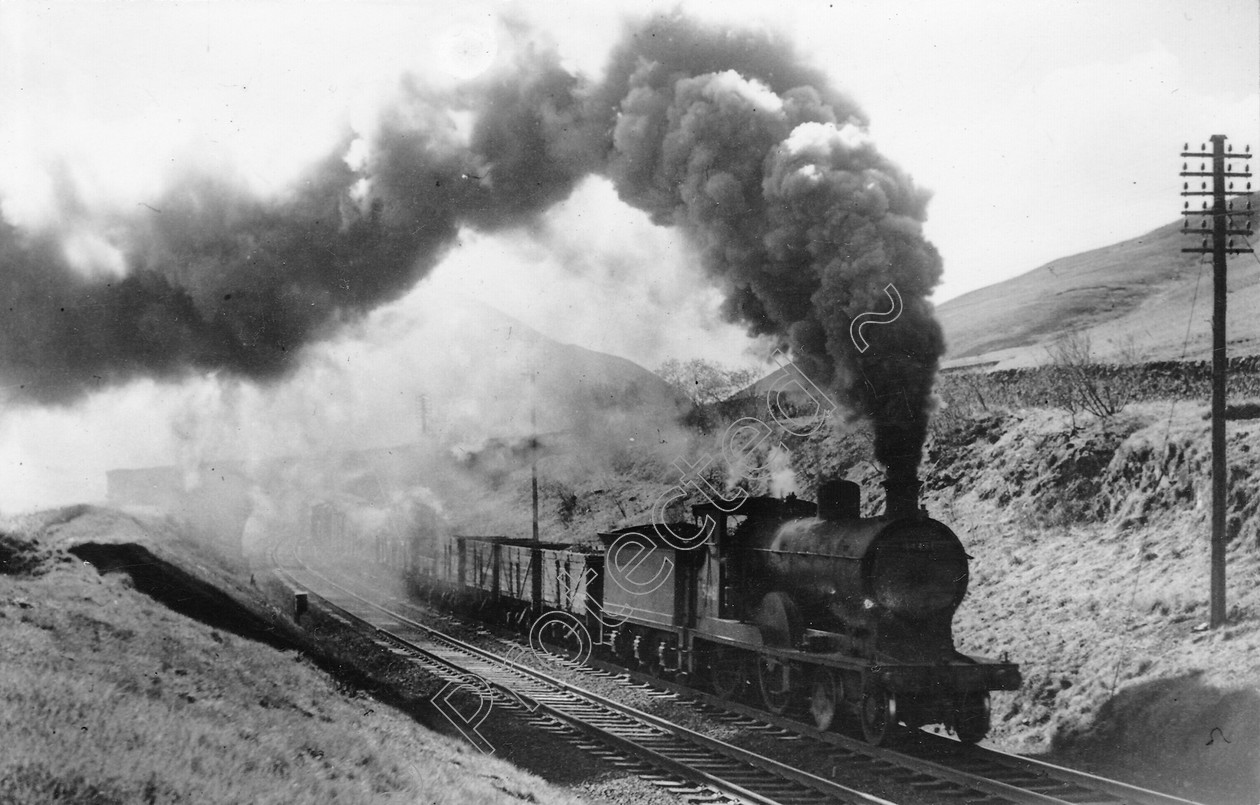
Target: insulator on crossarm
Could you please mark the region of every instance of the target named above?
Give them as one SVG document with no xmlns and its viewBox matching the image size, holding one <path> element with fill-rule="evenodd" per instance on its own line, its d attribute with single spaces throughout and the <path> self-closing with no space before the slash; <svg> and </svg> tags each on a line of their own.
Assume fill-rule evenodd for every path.
<svg viewBox="0 0 1260 805">
<path fill-rule="evenodd" d="M 1232 144 L 1229 144 L 1227 147 L 1227 151 L 1230 152 L 1232 152 Z"/>
<path fill-rule="evenodd" d="M 1201 143 L 1200 148 L 1201 151 L 1206 151 L 1206 145 L 1203 143 Z"/>
<path fill-rule="evenodd" d="M 1188 151 L 1189 149 L 1188 143 L 1184 143 L 1183 146 L 1183 151 Z"/>
<path fill-rule="evenodd" d="M 1208 224 L 1206 219 L 1202 221 L 1201 225 L 1201 229 L 1206 229 L 1208 228 Z"/>
<path fill-rule="evenodd" d="M 1206 188 L 1206 182 L 1201 182 L 1201 190 L 1205 190 Z"/>
</svg>

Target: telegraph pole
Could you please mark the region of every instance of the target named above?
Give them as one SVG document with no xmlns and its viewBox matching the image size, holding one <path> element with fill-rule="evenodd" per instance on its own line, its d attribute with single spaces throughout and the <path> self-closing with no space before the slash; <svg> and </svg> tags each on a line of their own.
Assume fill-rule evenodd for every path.
<svg viewBox="0 0 1260 805">
<path fill-rule="evenodd" d="M 539 505 L 537 459 L 539 447 L 536 419 L 536 402 L 531 401 L 531 436 L 530 441 L 531 475 L 532 519 L 532 539 L 535 543 L 539 542 Z"/>
<path fill-rule="evenodd" d="M 1234 217 L 1250 217 L 1252 202 L 1247 200 L 1245 209 L 1234 210 L 1234 203 L 1229 197 L 1251 194 L 1250 147 L 1237 155 L 1225 143 L 1227 136 L 1211 135 L 1211 151 L 1203 144 L 1198 151 L 1191 151 L 1188 143 L 1183 147 L 1182 158 L 1211 160 L 1211 171 L 1203 161 L 1196 172 L 1190 162 L 1183 162 L 1181 177 L 1201 177 L 1200 188 L 1192 189 L 1190 181 L 1184 181 L 1182 195 L 1212 197 L 1211 207 L 1204 199 L 1199 210 L 1191 210 L 1189 199 L 1184 204 L 1183 233 L 1200 235 L 1202 239 L 1198 247 L 1181 249 L 1186 253 L 1213 254 L 1213 315 L 1211 438 L 1213 495 L 1211 528 L 1210 629 L 1224 626 L 1226 618 L 1226 529 L 1227 475 L 1225 418 L 1227 369 L 1226 334 L 1227 255 L 1251 252 L 1244 238 L 1241 247 L 1236 247 L 1231 235 L 1249 236 L 1251 232 L 1250 220 L 1246 229 L 1235 227 Z M 1246 182 L 1245 190 L 1234 191 L 1233 177 Z M 1242 160 L 1245 171 L 1234 171 L 1232 160 Z M 1191 216 L 1200 216 L 1200 227 L 1191 226 Z M 1212 179 L 1211 190 L 1203 179 Z"/>
<path fill-rule="evenodd" d="M 531 373 L 530 413 L 531 435 L 530 442 L 532 517 L 531 576 L 531 591 L 535 608 L 542 609 L 542 557 L 539 527 L 539 506 L 538 473 L 537 469 L 539 445 L 537 426 L 537 370 Z"/>
</svg>

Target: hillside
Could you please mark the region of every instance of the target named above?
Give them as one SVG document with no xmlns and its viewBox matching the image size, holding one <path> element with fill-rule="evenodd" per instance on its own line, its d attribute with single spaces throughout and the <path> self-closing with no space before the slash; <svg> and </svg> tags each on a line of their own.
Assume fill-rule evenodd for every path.
<svg viewBox="0 0 1260 805">
<path fill-rule="evenodd" d="M 942 433 L 928 456 L 929 509 L 957 529 L 974 558 L 970 594 L 955 624 L 963 650 L 989 655 L 1007 650 L 1022 663 L 1025 683 L 1020 692 L 995 698 L 996 739 L 1017 750 L 1037 752 L 1208 802 L 1253 804 L 1260 796 L 1260 526 L 1253 492 L 1260 477 L 1260 431 L 1255 420 L 1229 423 L 1232 493 L 1228 513 L 1228 626 L 1206 632 L 1210 482 L 1208 440 L 1202 405 L 1144 404 L 1108 421 L 1091 420 L 1074 434 L 1059 410 L 1031 410 L 979 420 L 953 433 Z"/>
<path fill-rule="evenodd" d="M 1130 240 L 1057 260 L 1024 274 L 947 301 L 936 309 L 948 342 L 947 365 L 994 362 L 1002 369 L 1042 363 L 1046 360 L 1045 346 L 1075 330 L 1089 335 L 1099 358 L 1108 359 L 1127 349 L 1149 360 L 1180 358 L 1189 327 L 1188 358 L 1202 358 L 1210 355 L 1211 287 L 1211 258 L 1179 251 L 1185 246 L 1197 245 L 1197 240 L 1180 234 L 1180 220 Z M 1231 352 L 1244 355 L 1260 351 L 1260 319 L 1251 313 L 1260 308 L 1260 263 L 1253 254 L 1239 254 L 1229 259 L 1228 334 Z"/>
<path fill-rule="evenodd" d="M 1252 805 L 1260 799 L 1260 500 L 1254 493 L 1260 481 L 1260 421 L 1253 417 L 1229 422 L 1230 492 L 1228 512 L 1228 626 L 1207 631 L 1210 488 L 1209 427 L 1203 402 L 1136 403 L 1114 418 L 1078 417 L 1075 428 L 1066 412 L 1051 408 L 1006 409 L 936 422 L 921 472 L 926 509 L 958 533 L 972 559 L 969 592 L 955 619 L 954 637 L 962 650 L 984 656 L 1008 655 L 1020 663 L 1025 682 L 1018 692 L 995 695 L 993 742 L 1006 749 L 1037 755 L 1209 803 Z M 859 428 L 788 442 L 798 479 L 842 475 L 862 484 L 865 512 L 875 514 L 882 507 L 881 472 L 870 460 L 870 434 Z"/>
<path fill-rule="evenodd" d="M 366 695 L 359 686 L 371 680 L 347 667 L 314 662 L 297 651 L 309 649 L 310 638 L 235 585 L 226 571 L 160 521 L 144 521 L 110 510 L 79 506 L 0 521 L 0 735 L 0 802 L 155 803 L 497 803 L 550 802 L 579 804 L 582 800 L 497 758 L 485 757 L 456 737 L 426 729 L 423 710 L 396 694 L 388 702 Z"/>
<path fill-rule="evenodd" d="M 497 393 L 519 399 L 535 396 L 540 400 L 539 417 L 550 420 L 539 424 L 544 430 L 563 430 L 577 414 L 577 407 L 584 404 L 596 410 L 616 408 L 626 411 L 643 407 L 654 413 L 660 410 L 672 410 L 686 402 L 668 384 L 655 374 L 627 359 L 554 340 L 495 308 L 470 299 L 448 298 L 443 301 L 442 321 L 444 345 L 457 345 L 470 367 L 477 370 L 502 364 L 509 355 L 515 373 Z M 567 410 L 558 416 L 545 410 L 543 403 L 566 404 Z M 448 387 L 440 392 L 448 399 L 462 400 L 461 389 Z"/>
</svg>

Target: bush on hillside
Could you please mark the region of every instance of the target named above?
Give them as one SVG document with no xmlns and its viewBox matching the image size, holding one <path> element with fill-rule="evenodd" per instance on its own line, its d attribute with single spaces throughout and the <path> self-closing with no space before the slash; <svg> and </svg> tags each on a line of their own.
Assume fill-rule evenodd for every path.
<svg viewBox="0 0 1260 805">
<path fill-rule="evenodd" d="M 1119 413 L 1134 399 L 1135 389 L 1115 375 L 1094 363 L 1089 335 L 1074 331 L 1047 349 L 1053 364 L 1049 373 L 1050 388 L 1049 399 L 1055 405 L 1070 413 L 1075 430 L 1077 413 L 1084 411 L 1104 420 Z"/>
</svg>

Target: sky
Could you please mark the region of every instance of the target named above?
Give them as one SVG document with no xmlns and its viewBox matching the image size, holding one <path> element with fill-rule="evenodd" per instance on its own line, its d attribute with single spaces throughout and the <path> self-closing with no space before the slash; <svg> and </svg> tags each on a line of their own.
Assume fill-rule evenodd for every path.
<svg viewBox="0 0 1260 805">
<path fill-rule="evenodd" d="M 779 30 L 865 110 L 876 145 L 933 193 L 925 232 L 944 257 L 944 276 L 932 299 L 938 303 L 1066 256 L 1140 234 L 1177 218 L 1181 143 L 1223 133 L 1238 145 L 1260 146 L 1260 4 L 1254 0 L 1093 0 L 1089 2 L 794 2 L 462 2 L 425 2 L 0 4 L 0 215 L 18 227 L 37 229 L 58 216 L 58 187 L 69 182 L 85 206 L 135 213 L 151 203 L 189 166 L 232 174 L 260 194 L 281 193 L 348 128 L 366 128 L 409 72 L 451 84 L 493 68 L 505 49 L 505 19 L 523 21 L 556 45 L 567 68 L 598 78 L 627 13 L 678 8 L 701 19 Z M 531 231 L 465 232 L 431 275 L 390 311 L 406 319 L 445 294 L 486 302 L 554 338 L 656 366 L 666 359 L 700 357 L 748 365 L 756 347 L 738 328 L 720 321 L 717 295 L 688 268 L 696 255 L 680 235 L 621 203 L 607 181 L 591 177 Z M 0 490 L 0 510 L 103 497 L 103 468 L 165 463 L 226 425 L 201 423 L 202 412 L 229 411 L 231 423 L 267 407 L 265 393 L 204 376 L 175 384 L 139 381 L 54 409 L 12 405 L 0 412 Z M 67 240 L 66 249 L 94 271 L 127 273 L 116 252 L 97 234 L 86 232 Z M 239 428 L 216 437 L 221 445 L 241 436 Z"/>
</svg>

